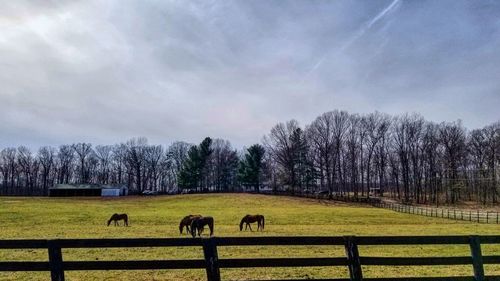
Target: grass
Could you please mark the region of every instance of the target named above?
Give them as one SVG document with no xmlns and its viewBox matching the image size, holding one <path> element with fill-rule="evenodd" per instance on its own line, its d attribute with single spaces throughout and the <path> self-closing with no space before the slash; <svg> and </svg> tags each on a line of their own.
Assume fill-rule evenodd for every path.
<svg viewBox="0 0 500 281">
<path fill-rule="evenodd" d="M 363 206 L 338 203 L 334 204 L 308 199 L 241 194 L 225 194 L 221 195 L 192 195 L 149 197 L 128 197 L 108 199 L 98 198 L 30 198 L 8 197 L 0 198 L 0 239 L 49 238 L 179 237 L 178 222 L 184 215 L 197 213 L 214 216 L 215 220 L 215 235 L 223 236 L 328 235 L 332 236 L 353 235 L 474 235 L 499 234 L 500 226 L 492 224 L 488 225 L 419 216 Z M 138 249 L 63 249 L 63 259 L 68 260 L 112 260 L 202 258 L 202 250 L 197 248 L 142 248 Z M 348 276 L 346 268 L 340 267 L 308 268 L 242 269 L 221 271 L 224 280 L 307 278 L 342 278 Z M 204 270 L 121 271 L 66 272 L 66 280 L 204 280 Z M 219 248 L 219 257 L 307 257 L 344 256 L 344 248 L 319 246 L 307 247 L 223 247 Z M 360 255 L 381 256 L 454 256 L 469 255 L 469 248 L 464 246 L 361 246 Z M 472 275 L 472 266 L 430 266 L 426 267 L 364 267 L 364 277 L 443 276 Z M 238 221 L 247 213 L 260 213 L 266 215 L 266 228 L 263 233 L 239 232 Z M 47 253 L 43 250 L 0 250 L 0 260 L 47 260 Z M 49 280 L 49 272 L 34 273 L 0 273 L 0 280 Z M 115 212 L 129 214 L 131 227 L 106 227 L 106 221 Z M 500 254 L 500 246 L 490 246 L 483 247 L 483 255 Z M 485 266 L 486 274 L 500 274 L 500 266 Z"/>
</svg>

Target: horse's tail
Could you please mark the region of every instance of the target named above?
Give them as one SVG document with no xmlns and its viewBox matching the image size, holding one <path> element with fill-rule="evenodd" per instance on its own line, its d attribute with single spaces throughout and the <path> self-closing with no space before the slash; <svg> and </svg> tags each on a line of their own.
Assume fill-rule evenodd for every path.
<svg viewBox="0 0 500 281">
<path fill-rule="evenodd" d="M 265 222 L 265 218 L 266 217 L 262 216 L 262 230 L 264 230 Z"/>
<path fill-rule="evenodd" d="M 245 224 L 245 219 L 246 217 L 247 216 L 243 217 L 240 223 L 239 228 L 240 226 L 240 231 L 242 231 L 243 227 L 244 222 Z"/>
<path fill-rule="evenodd" d="M 212 236 L 214 231 L 214 220 L 212 219 L 209 224 L 210 234 L 210 236 Z"/>
<path fill-rule="evenodd" d="M 184 224 L 181 222 L 179 225 L 179 230 L 181 235 L 183 232 Z"/>
</svg>

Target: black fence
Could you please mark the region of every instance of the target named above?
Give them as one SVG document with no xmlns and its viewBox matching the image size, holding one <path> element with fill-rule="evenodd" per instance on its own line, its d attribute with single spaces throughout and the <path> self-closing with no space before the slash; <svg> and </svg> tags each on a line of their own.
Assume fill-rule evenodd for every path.
<svg viewBox="0 0 500 281">
<path fill-rule="evenodd" d="M 221 237 L 203 238 L 127 239 L 72 239 L 50 240 L 0 240 L 0 249 L 48 249 L 48 261 L 0 261 L 0 271 L 45 271 L 50 272 L 52 281 L 63 281 L 65 271 L 84 270 L 142 270 L 165 269 L 205 269 L 208 281 L 221 281 L 220 269 L 231 268 L 280 267 L 300 267 L 323 266 L 348 267 L 350 278 L 338 279 L 319 279 L 324 281 L 365 280 L 391 281 L 400 280 L 436 281 L 441 280 L 468 280 L 483 281 L 500 280 L 500 276 L 485 276 L 483 264 L 500 264 L 500 255 L 490 256 L 482 256 L 481 245 L 488 244 L 500 244 L 500 235 L 496 236 L 402 236 L 380 237 L 358 237 L 354 236 L 340 237 Z M 204 254 L 204 259 L 173 260 L 81 261 L 69 261 L 63 260 L 62 249 L 69 248 L 120 248 L 143 247 L 194 247 L 201 246 Z M 344 247 L 346 255 L 342 257 L 287 258 L 244 258 L 218 259 L 217 246 L 275 246 L 277 245 L 335 245 Z M 470 245 L 471 256 L 455 257 L 374 257 L 361 255 L 357 245 Z M 472 276 L 456 277 L 450 276 L 438 277 L 386 278 L 363 278 L 362 265 L 375 266 L 414 266 L 453 265 L 471 265 Z"/>
<path fill-rule="evenodd" d="M 467 221 L 482 223 L 487 223 L 500 224 L 500 216 L 499 212 L 472 210 L 449 209 L 445 208 L 423 207 L 393 203 L 375 202 L 371 204 L 377 207 L 390 209 L 394 211 L 425 216 Z"/>
</svg>

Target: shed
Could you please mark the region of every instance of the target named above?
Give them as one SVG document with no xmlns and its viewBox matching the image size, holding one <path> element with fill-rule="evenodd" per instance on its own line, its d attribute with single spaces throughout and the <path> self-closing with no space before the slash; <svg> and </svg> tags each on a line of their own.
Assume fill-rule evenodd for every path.
<svg viewBox="0 0 500 281">
<path fill-rule="evenodd" d="M 85 184 L 58 184 L 53 187 L 49 188 L 49 197 L 61 197 L 82 196 L 101 196 L 101 187 L 97 185 Z"/>
<path fill-rule="evenodd" d="M 112 188 L 103 188 L 101 191 L 101 196 L 104 197 L 116 197 L 120 196 L 120 189 Z"/>
<path fill-rule="evenodd" d="M 104 185 L 100 187 L 102 187 L 102 191 L 101 196 L 124 196 L 128 195 L 128 187 L 125 185 Z"/>
</svg>

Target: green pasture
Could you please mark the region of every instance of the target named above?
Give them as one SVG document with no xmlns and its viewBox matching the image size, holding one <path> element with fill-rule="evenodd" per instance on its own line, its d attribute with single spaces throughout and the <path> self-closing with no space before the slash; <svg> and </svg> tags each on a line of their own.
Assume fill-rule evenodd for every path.
<svg viewBox="0 0 500 281">
<path fill-rule="evenodd" d="M 40 198 L 0 197 L 0 239 L 94 238 L 157 237 L 179 237 L 178 224 L 181 218 L 188 214 L 212 215 L 215 220 L 215 236 L 278 236 L 301 235 L 339 236 L 348 235 L 477 235 L 500 234 L 500 226 L 425 217 L 364 206 L 287 197 L 241 194 L 214 195 L 210 194 L 148 197 L 98 198 Z M 64 260 L 117 260 L 202 258 L 202 248 L 185 248 L 86 249 L 75 249 L 63 250 Z M 228 270 L 221 271 L 224 280 L 334 278 L 348 277 L 347 269 L 342 267 L 314 267 L 310 268 L 291 268 Z M 222 247 L 218 249 L 220 258 L 237 257 L 327 257 L 344 256 L 344 247 L 314 246 L 310 247 L 259 246 L 255 247 Z M 204 280 L 204 270 L 121 271 L 66 272 L 66 280 Z M 463 246 L 361 246 L 359 254 L 367 256 L 456 256 L 469 255 L 469 247 Z M 428 266 L 424 267 L 363 267 L 365 277 L 428 276 L 450 276 L 471 275 L 472 266 Z M 47 260 L 46 250 L 0 250 L 0 261 Z M 265 232 L 240 232 L 238 227 L 239 221 L 244 214 L 265 214 L 266 223 Z M 0 280 L 50 280 L 49 273 L 37 272 L 33 273 L 0 273 Z M 112 213 L 127 213 L 130 217 L 130 227 L 105 226 L 107 220 Z M 483 255 L 500 254 L 500 246 L 489 246 L 483 248 Z M 500 274 L 500 266 L 485 266 L 486 274 Z"/>
</svg>

